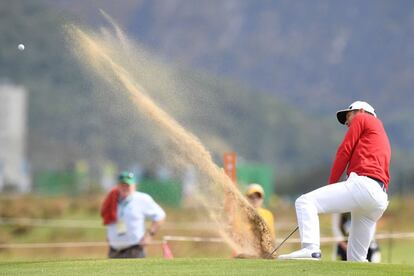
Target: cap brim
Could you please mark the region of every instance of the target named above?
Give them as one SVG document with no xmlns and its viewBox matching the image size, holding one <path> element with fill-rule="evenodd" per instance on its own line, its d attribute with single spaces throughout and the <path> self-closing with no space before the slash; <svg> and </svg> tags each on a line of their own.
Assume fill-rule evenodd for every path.
<svg viewBox="0 0 414 276">
<path fill-rule="evenodd" d="M 120 180 L 119 183 L 129 185 L 135 185 L 136 184 L 135 181 L 131 180 Z"/>
<path fill-rule="evenodd" d="M 257 193 L 261 195 L 263 198 L 263 192 L 258 190 L 254 190 L 246 192 L 246 196 L 249 196 L 253 194 Z"/>
<path fill-rule="evenodd" d="M 352 111 L 348 109 L 346 110 L 342 110 L 338 111 L 336 115 L 339 122 L 339 123 L 344 124 L 345 124 L 346 120 L 346 114 L 350 111 Z"/>
</svg>

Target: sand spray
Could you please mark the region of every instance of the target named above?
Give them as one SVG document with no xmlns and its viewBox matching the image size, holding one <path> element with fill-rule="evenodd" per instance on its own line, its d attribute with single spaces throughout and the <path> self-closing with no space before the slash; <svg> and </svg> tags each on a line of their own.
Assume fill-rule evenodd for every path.
<svg viewBox="0 0 414 276">
<path fill-rule="evenodd" d="M 178 162 L 190 164 L 197 169 L 202 188 L 197 197 L 206 209 L 212 221 L 216 223 L 218 232 L 227 243 L 235 252 L 251 256 L 267 258 L 272 251 L 274 243 L 267 225 L 236 187 L 222 169 L 215 164 L 210 154 L 197 137 L 188 131 L 151 99 L 147 93 L 124 67 L 119 56 L 127 57 L 133 47 L 132 42 L 108 16 L 104 14 L 116 30 L 114 35 L 106 29 L 100 34 L 72 25 L 65 26 L 74 53 L 79 60 L 90 72 L 99 76 L 96 80 L 106 82 L 116 90 L 122 90 L 135 106 L 137 111 L 147 117 L 163 136 L 168 138 L 169 148 L 173 148 L 174 155 Z M 122 45 L 122 54 L 114 45 L 108 42 L 108 36 L 111 41 Z"/>
</svg>

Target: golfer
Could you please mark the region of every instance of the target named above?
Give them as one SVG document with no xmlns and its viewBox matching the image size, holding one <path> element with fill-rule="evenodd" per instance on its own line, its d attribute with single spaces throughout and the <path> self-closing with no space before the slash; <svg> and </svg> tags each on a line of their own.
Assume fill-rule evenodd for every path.
<svg viewBox="0 0 414 276">
<path fill-rule="evenodd" d="M 109 192 L 102 206 L 101 213 L 104 223 L 107 227 L 107 238 L 109 245 L 109 258 L 145 258 L 144 246 L 150 243 L 152 238 L 157 232 L 166 215 L 162 208 L 154 201 L 150 195 L 136 191 L 136 182 L 134 174 L 130 172 L 123 172 L 118 176 L 118 185 Z M 152 221 L 148 231 L 145 230 L 145 218 Z"/>
<path fill-rule="evenodd" d="M 355 101 L 347 109 L 336 112 L 339 123 L 348 125 L 348 130 L 342 143 L 338 148 L 329 179 L 329 185 L 300 196 L 295 202 L 296 212 L 301 239 L 302 249 L 289 254 L 279 256 L 280 259 L 304 259 L 317 260 L 321 259 L 319 222 L 318 213 L 338 213 L 351 212 L 351 222 L 347 251 L 347 261 L 366 262 L 368 248 L 375 232 L 376 224 L 388 205 L 387 189 L 390 178 L 389 173 L 389 167 L 391 155 L 391 150 L 388 138 L 382 123 L 377 117 L 373 107 L 364 101 Z M 338 182 L 346 168 L 347 181 Z"/>
</svg>

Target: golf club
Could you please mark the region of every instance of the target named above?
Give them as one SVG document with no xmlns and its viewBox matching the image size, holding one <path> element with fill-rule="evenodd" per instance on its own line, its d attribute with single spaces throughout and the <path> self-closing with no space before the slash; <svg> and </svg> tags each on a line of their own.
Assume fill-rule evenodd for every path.
<svg viewBox="0 0 414 276">
<path fill-rule="evenodd" d="M 284 244 L 286 240 L 290 237 L 298 230 L 299 226 L 296 226 L 296 227 L 281 243 L 267 256 L 270 258 L 272 258 L 274 253 Z"/>
</svg>

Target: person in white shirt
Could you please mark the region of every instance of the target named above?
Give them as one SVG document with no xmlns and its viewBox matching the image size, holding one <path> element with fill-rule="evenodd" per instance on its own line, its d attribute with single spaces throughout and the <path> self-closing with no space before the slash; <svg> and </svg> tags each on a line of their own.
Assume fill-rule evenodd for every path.
<svg viewBox="0 0 414 276">
<path fill-rule="evenodd" d="M 129 172 L 123 172 L 119 175 L 117 187 L 112 190 L 108 195 L 103 205 L 101 213 L 103 217 L 112 213 L 117 215 L 106 221 L 107 231 L 107 238 L 109 245 L 109 258 L 145 258 L 144 246 L 151 242 L 152 238 L 157 232 L 165 219 L 166 215 L 164 211 L 153 199 L 150 195 L 136 191 L 136 182 L 134 174 Z M 145 219 L 151 220 L 151 225 L 147 232 L 145 228 Z"/>
</svg>

